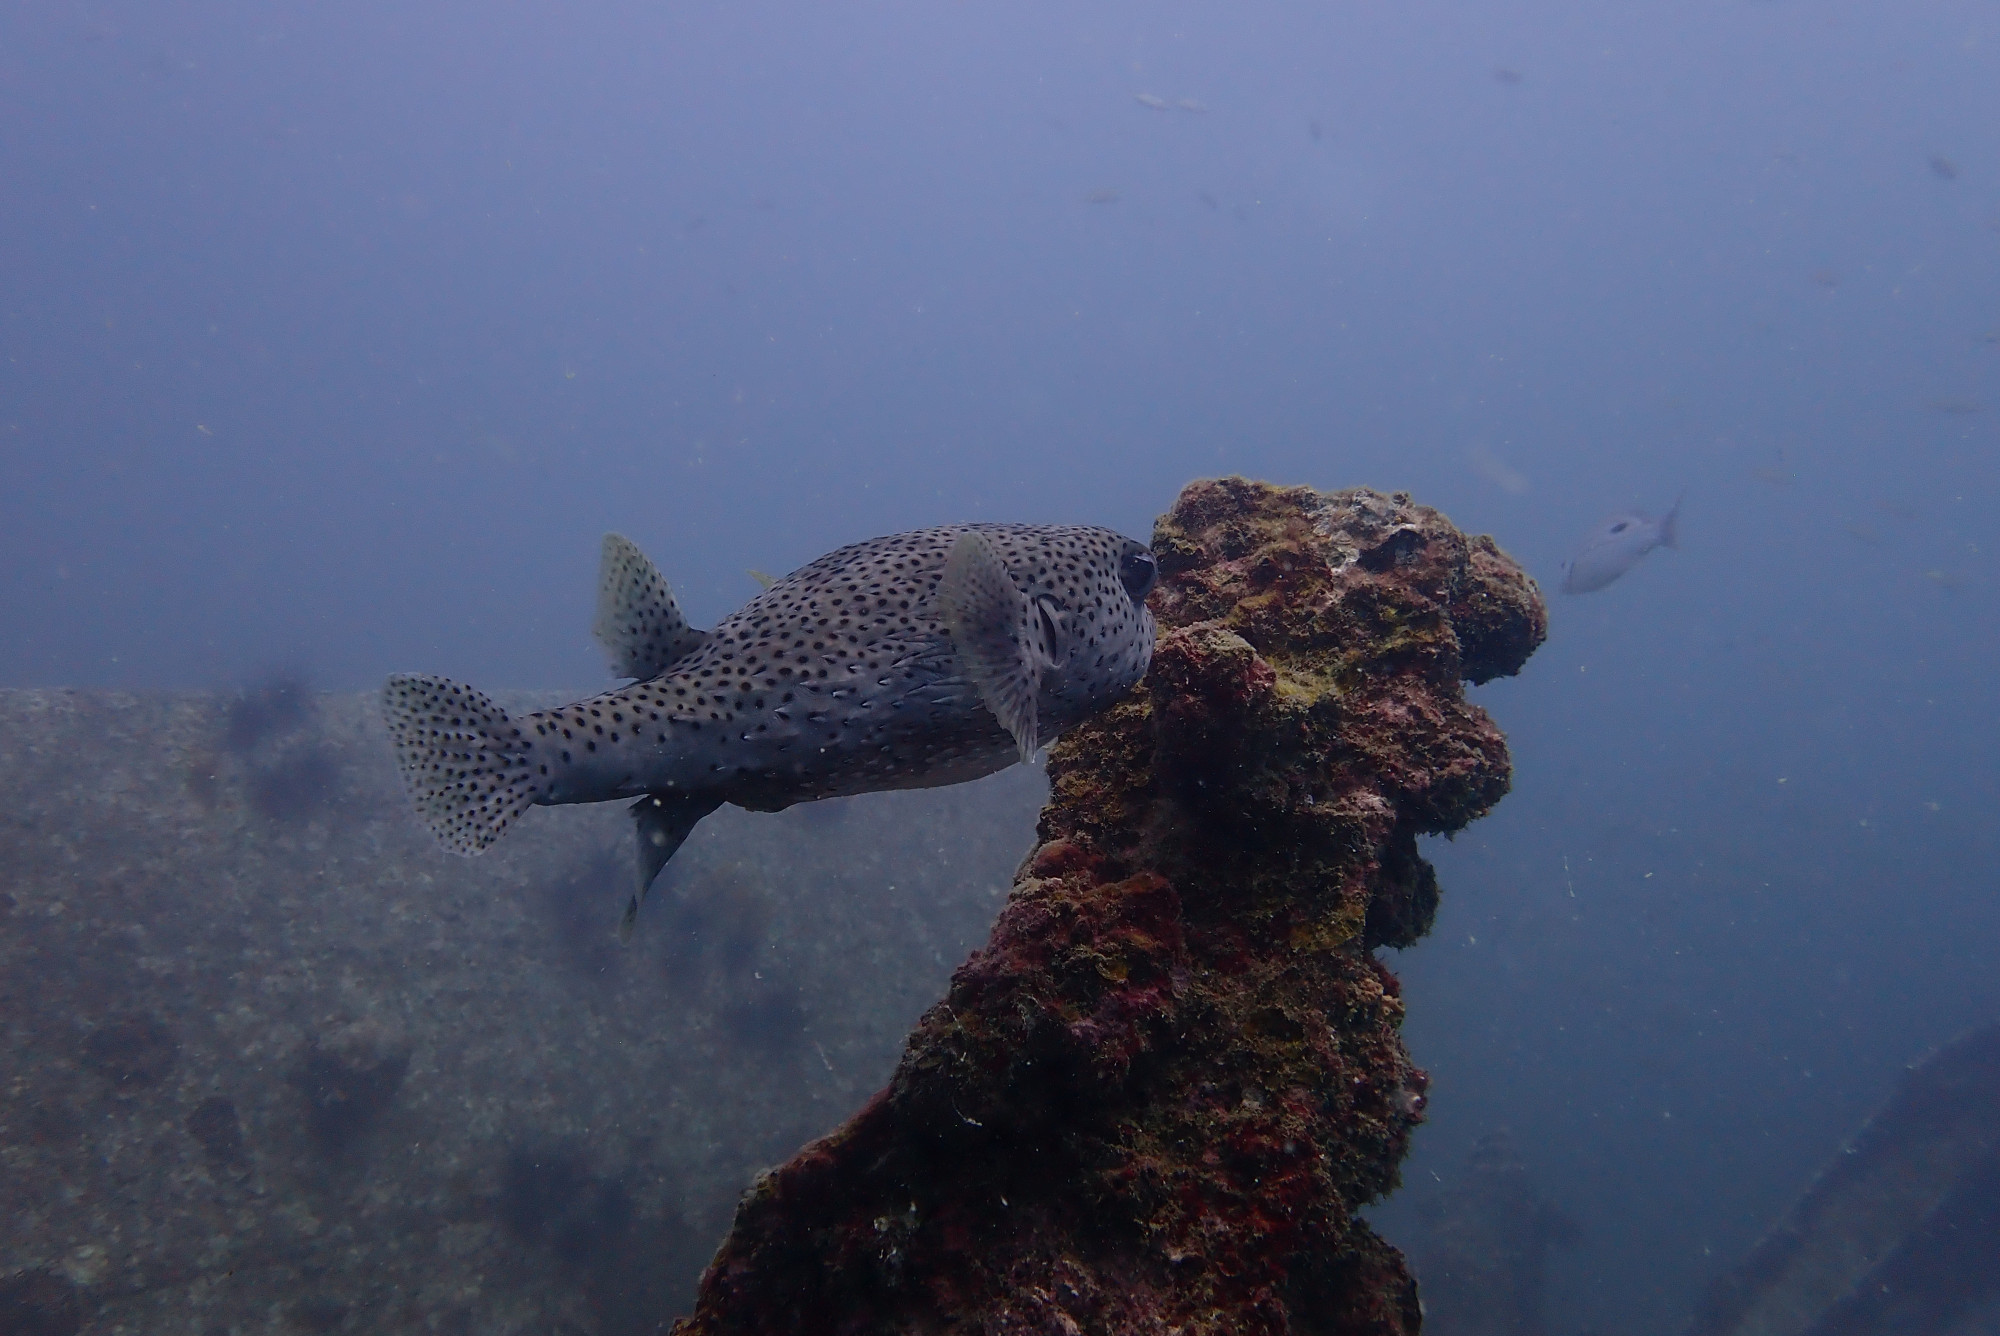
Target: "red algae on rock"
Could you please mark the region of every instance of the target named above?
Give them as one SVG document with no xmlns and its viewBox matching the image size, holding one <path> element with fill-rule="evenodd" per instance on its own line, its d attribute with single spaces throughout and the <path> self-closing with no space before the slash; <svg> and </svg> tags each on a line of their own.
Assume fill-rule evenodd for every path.
<svg viewBox="0 0 2000 1336">
<path fill-rule="evenodd" d="M 1149 677 L 1127 700 L 1063 738 L 1048 760 L 1053 792 L 993 935 L 918 1025 L 890 1085 L 842 1127 L 759 1179 L 743 1203 L 679 1336 L 743 1333 L 1414 1333 L 1420 1324 L 1414 1283 L 1402 1259 L 1355 1212 L 1393 1186 L 1428 1084 L 1401 1044 L 1399 984 L 1371 950 L 1410 944 L 1428 930 L 1439 890 L 1415 838 L 1462 828 L 1505 794 L 1511 774 L 1503 736 L 1462 686 L 1517 672 L 1547 632 L 1536 585 L 1486 537 L 1468 538 L 1432 509 L 1363 489 L 1325 493 L 1230 479 L 1192 483 L 1155 528 L 1161 637 Z"/>
</svg>

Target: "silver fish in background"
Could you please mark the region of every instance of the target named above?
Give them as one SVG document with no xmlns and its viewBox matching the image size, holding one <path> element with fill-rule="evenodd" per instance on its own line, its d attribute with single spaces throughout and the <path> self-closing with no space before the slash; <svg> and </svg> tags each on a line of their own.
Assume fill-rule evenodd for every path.
<svg viewBox="0 0 2000 1336">
<path fill-rule="evenodd" d="M 699 821 L 724 803 L 773 812 L 806 800 L 961 782 L 1002 770 L 1127 693 L 1150 664 L 1156 631 L 1145 601 L 1157 578 L 1156 561 L 1143 543 L 1091 527 L 971 523 L 877 538 L 839 549 L 784 577 L 707 633 L 688 627 L 663 577 L 633 543 L 615 533 L 605 537 L 594 634 L 610 654 L 614 672 L 639 681 L 575 704 L 513 718 L 475 689 L 433 675 L 392 675 L 383 689 L 384 712 L 408 793 L 445 848 L 468 856 L 486 848 L 528 807 L 636 797 L 639 886 L 627 907 L 620 935 L 629 934 L 647 887 Z"/>
<path fill-rule="evenodd" d="M 1677 548 L 1676 525 L 1680 500 L 1663 517 L 1655 518 L 1639 512 L 1621 512 L 1603 521 L 1585 538 L 1576 554 L 1564 564 L 1563 593 L 1580 594 L 1600 590 L 1621 577 L 1656 547 Z"/>
</svg>

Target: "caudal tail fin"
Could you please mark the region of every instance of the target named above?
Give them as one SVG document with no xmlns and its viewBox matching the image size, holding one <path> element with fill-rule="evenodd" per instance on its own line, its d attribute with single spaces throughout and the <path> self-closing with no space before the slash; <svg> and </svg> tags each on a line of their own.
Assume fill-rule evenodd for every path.
<svg viewBox="0 0 2000 1336">
<path fill-rule="evenodd" d="M 1659 528 L 1660 540 L 1669 549 L 1678 550 L 1677 524 L 1680 507 L 1685 497 L 1684 492 L 1676 501 L 1660 522 Z"/>
<path fill-rule="evenodd" d="M 476 854 L 491 845 L 514 819 L 533 804 L 541 785 L 529 756 L 533 746 L 499 706 L 481 692 L 448 679 L 426 675 L 394 675 L 383 688 L 383 711 L 406 788 L 414 805 L 446 850 L 465 855 Z"/>
</svg>

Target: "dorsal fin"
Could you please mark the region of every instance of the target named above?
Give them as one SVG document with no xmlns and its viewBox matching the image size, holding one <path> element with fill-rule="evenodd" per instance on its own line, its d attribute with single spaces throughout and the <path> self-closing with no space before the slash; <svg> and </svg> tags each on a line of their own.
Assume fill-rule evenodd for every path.
<svg viewBox="0 0 2000 1336">
<path fill-rule="evenodd" d="M 603 541 L 598 594 L 593 633 L 610 656 L 612 670 L 615 674 L 647 681 L 704 644 L 707 635 L 688 626 L 664 578 L 635 544 L 617 533 L 607 533 Z"/>
</svg>

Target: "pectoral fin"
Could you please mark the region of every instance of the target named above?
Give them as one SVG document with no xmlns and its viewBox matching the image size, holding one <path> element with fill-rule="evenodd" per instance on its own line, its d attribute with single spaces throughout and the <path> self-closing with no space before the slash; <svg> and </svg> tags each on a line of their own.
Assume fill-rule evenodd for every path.
<svg viewBox="0 0 2000 1336">
<path fill-rule="evenodd" d="M 997 720 L 1016 741 L 1023 760 L 1031 759 L 1041 743 L 1037 718 L 1037 696 L 1043 670 L 1053 661 L 1055 629 L 1050 612 L 1038 607 L 1017 588 L 989 542 L 976 530 L 967 530 L 956 539 L 946 561 L 939 593 L 940 616 L 966 675 Z"/>
<path fill-rule="evenodd" d="M 721 805 L 720 799 L 704 794 L 648 794 L 628 809 L 636 825 L 638 885 L 628 903 L 618 929 L 619 941 L 630 941 L 640 906 L 656 877 L 701 819 Z"/>
</svg>

